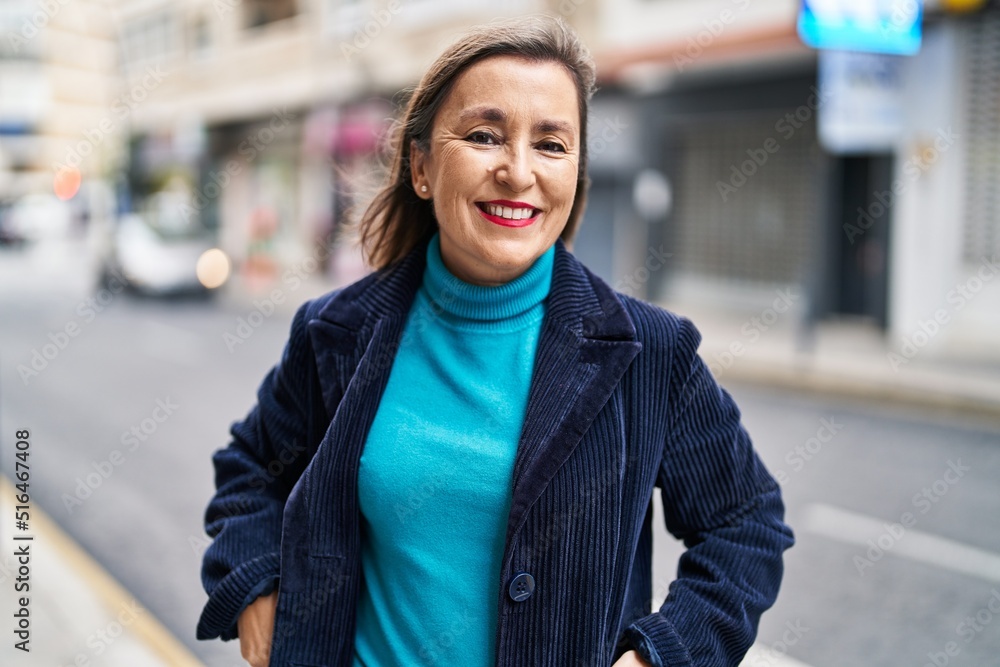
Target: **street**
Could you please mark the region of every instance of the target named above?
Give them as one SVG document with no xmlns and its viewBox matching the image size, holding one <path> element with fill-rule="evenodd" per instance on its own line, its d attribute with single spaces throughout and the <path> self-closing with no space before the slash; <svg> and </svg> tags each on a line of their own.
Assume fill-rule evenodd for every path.
<svg viewBox="0 0 1000 667">
<path fill-rule="evenodd" d="M 17 429 L 31 429 L 33 500 L 209 666 L 243 665 L 236 642 L 196 642 L 193 631 L 205 597 L 198 575 L 206 540 L 201 516 L 214 489 L 211 453 L 228 442 L 228 427 L 252 406 L 257 385 L 281 353 L 293 309 L 287 304 L 260 318 L 238 345 L 226 338 L 254 308 L 236 299 L 143 299 L 119 293 L 90 303 L 94 292 L 81 269 L 28 280 L 29 258 L 6 252 L 0 259 L 2 330 L 0 401 L 4 471 L 10 475 L 12 434 Z M 786 556 L 786 573 L 777 605 L 763 617 L 753 665 L 782 665 L 783 654 L 810 666 L 1000 665 L 1000 427 L 993 423 L 735 384 L 731 388 L 761 456 L 781 482 L 797 544 Z M 654 601 L 662 599 L 682 548 L 664 533 L 659 512 Z M 304 290 L 285 294 L 290 304 L 308 297 Z"/>
</svg>

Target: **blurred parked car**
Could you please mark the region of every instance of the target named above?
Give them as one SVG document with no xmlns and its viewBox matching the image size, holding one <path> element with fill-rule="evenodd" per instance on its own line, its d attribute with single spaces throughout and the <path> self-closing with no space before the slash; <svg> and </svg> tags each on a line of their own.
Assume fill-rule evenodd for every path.
<svg viewBox="0 0 1000 667">
<path fill-rule="evenodd" d="M 4 207 L 0 215 L 0 243 L 15 244 L 65 238 L 71 229 L 73 216 L 70 204 L 52 195 L 34 194 L 25 196 Z"/>
<path fill-rule="evenodd" d="M 199 279 L 197 271 L 199 259 L 214 246 L 214 235 L 200 224 L 196 215 L 183 197 L 171 192 L 161 192 L 149 198 L 139 212 L 122 216 L 112 231 L 101 265 L 101 280 L 104 285 L 112 285 L 116 276 L 123 276 L 130 291 L 147 295 L 160 295 L 184 293 L 208 293 L 213 291 Z"/>
<path fill-rule="evenodd" d="M 19 245 L 24 242 L 10 226 L 10 213 L 13 209 L 13 201 L 7 200 L 0 200 L 0 246 L 6 246 L 8 245 L 15 246 Z"/>
</svg>

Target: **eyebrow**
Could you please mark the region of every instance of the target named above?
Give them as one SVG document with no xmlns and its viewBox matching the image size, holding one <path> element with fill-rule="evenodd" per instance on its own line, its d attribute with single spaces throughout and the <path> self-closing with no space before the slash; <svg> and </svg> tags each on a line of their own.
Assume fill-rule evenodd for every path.
<svg viewBox="0 0 1000 667">
<path fill-rule="evenodd" d="M 479 119 L 491 122 L 505 123 L 508 119 L 507 113 L 503 110 L 496 107 L 482 106 L 477 106 L 462 111 L 460 115 L 460 120 L 465 121 L 475 119 Z M 533 127 L 534 131 L 543 133 L 564 132 L 571 134 L 574 132 L 573 128 L 570 123 L 558 120 L 540 120 Z"/>
<path fill-rule="evenodd" d="M 574 131 L 572 127 L 569 123 L 563 121 L 549 120 L 543 120 L 535 124 L 534 129 L 539 132 L 546 133 L 566 132 L 572 135 Z"/>
<path fill-rule="evenodd" d="M 480 119 L 493 122 L 506 122 L 507 118 L 507 114 L 501 109 L 495 107 L 477 106 L 462 111 L 460 115 L 460 120 L 465 121 L 465 120 Z"/>
</svg>

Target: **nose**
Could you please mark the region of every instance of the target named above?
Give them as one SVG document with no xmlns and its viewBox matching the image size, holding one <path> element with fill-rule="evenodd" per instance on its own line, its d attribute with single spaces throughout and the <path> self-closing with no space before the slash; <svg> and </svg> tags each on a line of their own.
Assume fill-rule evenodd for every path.
<svg viewBox="0 0 1000 667">
<path fill-rule="evenodd" d="M 498 165 L 494 172 L 495 178 L 514 192 L 522 192 L 532 187 L 535 183 L 536 178 L 533 160 L 533 155 L 530 147 L 517 145 L 516 142 L 510 142 L 500 154 L 502 156 Z"/>
</svg>

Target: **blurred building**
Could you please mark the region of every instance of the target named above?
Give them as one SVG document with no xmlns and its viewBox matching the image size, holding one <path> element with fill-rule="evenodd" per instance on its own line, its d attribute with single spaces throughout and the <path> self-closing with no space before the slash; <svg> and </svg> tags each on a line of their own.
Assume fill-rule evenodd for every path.
<svg viewBox="0 0 1000 667">
<path fill-rule="evenodd" d="M 44 198 L 55 199 L 56 190 L 67 199 L 75 195 L 81 182 L 87 185 L 74 201 L 78 218 L 108 214 L 107 180 L 123 166 L 122 145 L 124 110 L 118 95 L 114 33 L 103 3 L 92 0 L 39 2 L 32 0 L 8 0 L 0 4 L 0 184 L 0 203 L 11 205 L 18 200 L 44 202 Z M 52 210 L 50 204 L 38 205 L 39 210 Z"/>
<path fill-rule="evenodd" d="M 269 278 L 311 256 L 310 270 L 338 268 L 324 247 L 346 211 L 379 177 L 379 148 L 401 98 L 399 91 L 413 84 L 440 50 L 473 23 L 527 13 L 560 14 L 576 27 L 597 57 L 601 88 L 594 100 L 589 130 L 592 190 L 575 252 L 617 288 L 648 298 L 753 317 L 783 295 L 791 306 L 785 319 L 804 326 L 833 318 L 887 331 L 894 344 L 991 354 L 1000 333 L 1000 280 L 993 280 L 992 254 L 1000 254 L 1000 108 L 1000 12 L 994 3 L 927 1 L 923 42 L 920 54 L 873 61 L 864 75 L 896 96 L 898 134 L 881 148 L 837 152 L 824 145 L 821 118 L 849 99 L 820 84 L 820 70 L 834 61 L 801 44 L 795 24 L 800 4 L 794 0 L 524 0 L 504 3 L 448 0 L 116 0 L 113 6 L 128 90 L 143 92 L 129 114 L 130 191 L 139 198 L 182 179 L 192 192 L 189 213 L 219 231 L 222 245 L 240 263 Z M 952 4 L 973 12 L 951 12 Z"/>
<path fill-rule="evenodd" d="M 371 189 L 380 176 L 379 150 L 394 115 L 399 90 L 413 84 L 437 53 L 469 25 L 497 17 L 496 2 L 432 0 L 376 2 L 333 0 L 232 0 L 161 2 L 118 0 L 116 10 L 129 80 L 137 81 L 149 67 L 162 68 L 167 76 L 132 115 L 132 191 L 141 196 L 160 187 L 165 179 L 181 176 L 191 184 L 194 214 L 210 227 L 218 227 L 223 247 L 241 264 L 282 271 L 306 258 L 317 258 L 322 269 L 336 262 L 329 256 L 328 239 L 359 194 Z M 507 2 L 501 11 L 507 15 L 548 9 L 544 2 Z M 304 268 L 316 270 L 311 260 Z"/>
<path fill-rule="evenodd" d="M 867 102 L 838 87 L 821 84 L 821 70 L 845 59 L 805 48 L 795 30 L 799 3 L 789 0 L 732 0 L 653 2 L 603 2 L 598 39 L 603 86 L 594 109 L 620 119 L 621 139 L 594 158 L 594 195 L 587 226 L 602 229 L 593 249 L 608 244 L 617 250 L 602 266 L 607 277 L 634 292 L 694 311 L 712 308 L 746 317 L 748 323 L 780 298 L 794 302 L 788 316 L 804 327 L 826 320 L 846 321 L 887 331 L 891 350 L 909 351 L 935 350 L 947 355 L 1000 359 L 1000 256 L 1000 10 L 994 2 L 929 2 L 925 5 L 923 46 L 917 55 L 862 59 L 849 76 L 870 78 L 874 91 L 884 94 L 894 136 L 881 147 L 834 151 L 822 141 L 822 131 Z M 650 168 L 664 183 L 669 206 L 665 214 L 642 215 L 639 183 Z M 673 256 L 663 269 L 646 270 L 660 245 Z"/>
</svg>

